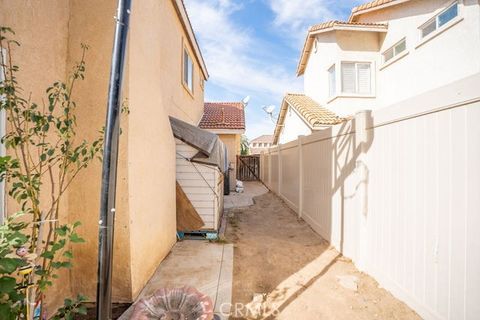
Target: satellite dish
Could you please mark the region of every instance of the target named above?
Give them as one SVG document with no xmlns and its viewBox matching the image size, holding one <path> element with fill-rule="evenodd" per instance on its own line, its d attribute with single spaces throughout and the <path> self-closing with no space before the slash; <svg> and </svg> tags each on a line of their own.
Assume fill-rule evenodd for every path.
<svg viewBox="0 0 480 320">
<path fill-rule="evenodd" d="M 267 114 L 272 115 L 274 110 L 275 110 L 275 106 L 273 105 L 269 105 L 271 106 L 263 106 L 262 108 Z"/>
<path fill-rule="evenodd" d="M 242 102 L 245 106 L 248 105 L 248 104 L 250 100 L 250 96 L 246 96 L 242 101 Z"/>
</svg>

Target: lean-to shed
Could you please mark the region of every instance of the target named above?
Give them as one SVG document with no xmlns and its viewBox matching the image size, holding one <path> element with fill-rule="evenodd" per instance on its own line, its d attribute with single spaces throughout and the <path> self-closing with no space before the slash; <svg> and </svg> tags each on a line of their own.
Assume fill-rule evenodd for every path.
<svg viewBox="0 0 480 320">
<path fill-rule="evenodd" d="M 224 174 L 227 169 L 226 156 L 226 148 L 222 141 L 214 134 L 172 117 L 170 117 L 170 121 L 176 144 L 176 179 L 184 194 L 179 196 L 188 198 L 182 207 L 193 208 L 203 222 L 203 226 L 195 230 L 178 230 L 181 231 L 218 231 L 220 219 L 223 212 L 223 192 Z M 177 221 L 177 225 L 188 225 L 188 220 L 185 224 Z M 179 195 L 177 191 L 177 200 Z M 177 220 L 179 216 L 177 211 Z M 182 219 L 186 219 L 184 215 Z"/>
</svg>

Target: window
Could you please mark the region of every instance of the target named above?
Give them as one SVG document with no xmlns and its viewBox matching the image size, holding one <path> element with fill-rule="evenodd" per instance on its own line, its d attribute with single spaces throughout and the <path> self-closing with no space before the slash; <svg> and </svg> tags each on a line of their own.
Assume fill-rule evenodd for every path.
<svg viewBox="0 0 480 320">
<path fill-rule="evenodd" d="M 342 62 L 341 66 L 342 84 L 342 93 L 365 94 L 371 94 L 371 63 L 347 62 Z"/>
<path fill-rule="evenodd" d="M 394 57 L 398 55 L 402 52 L 406 50 L 406 39 L 404 38 L 398 42 L 393 46 L 387 50 L 383 53 L 384 63 L 389 61 L 390 60 Z"/>
<path fill-rule="evenodd" d="M 193 93 L 193 63 L 191 58 L 186 49 L 184 49 L 183 56 L 183 78 L 182 80 L 185 86 L 188 88 L 191 93 Z"/>
<path fill-rule="evenodd" d="M 336 81 L 335 68 L 335 64 L 328 69 L 329 83 L 329 97 L 332 97 L 336 95 Z"/>
<path fill-rule="evenodd" d="M 458 16 L 458 4 L 459 3 L 455 2 L 443 11 L 427 22 L 420 27 L 422 39 L 427 36 L 444 25 Z"/>
</svg>

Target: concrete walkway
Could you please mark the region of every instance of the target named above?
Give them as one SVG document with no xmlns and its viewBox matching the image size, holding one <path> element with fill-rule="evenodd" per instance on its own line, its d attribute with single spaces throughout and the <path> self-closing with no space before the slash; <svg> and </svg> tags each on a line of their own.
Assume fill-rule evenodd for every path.
<svg viewBox="0 0 480 320">
<path fill-rule="evenodd" d="M 176 244 L 169 255 L 160 265 L 154 274 L 140 294 L 136 301 L 142 298 L 150 296 L 159 288 L 173 288 L 186 286 L 192 286 L 211 297 L 215 305 L 215 313 L 220 313 L 220 309 L 228 311 L 231 302 L 232 290 L 233 254 L 233 245 L 229 244 L 222 244 L 199 240 L 184 240 Z M 135 306 L 135 303 L 118 319 L 125 320 L 129 319 Z"/>
<path fill-rule="evenodd" d="M 261 183 L 257 181 L 247 181 L 243 182 L 244 186 L 244 192 L 242 193 L 231 192 L 230 195 L 224 197 L 224 208 L 226 209 L 246 207 L 254 204 L 253 197 L 259 196 L 268 192 L 268 189 Z"/>
</svg>

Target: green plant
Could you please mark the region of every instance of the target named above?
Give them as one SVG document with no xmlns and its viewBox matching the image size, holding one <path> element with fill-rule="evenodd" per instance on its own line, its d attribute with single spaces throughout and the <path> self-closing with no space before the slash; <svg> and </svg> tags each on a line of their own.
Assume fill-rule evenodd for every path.
<svg viewBox="0 0 480 320">
<path fill-rule="evenodd" d="M 0 27 L 0 47 L 5 54 L 0 56 L 0 70 L 3 74 L 3 80 L 0 84 L 0 110 L 5 113 L 9 129 L 1 141 L 7 149 L 7 156 L 0 157 L 0 180 L 6 182 L 8 195 L 19 203 L 20 213 L 12 216 L 1 226 L 0 241 L 0 319 L 33 319 L 33 304 L 41 300 L 42 296 L 58 277 L 58 271 L 72 266 L 73 255 L 70 244 L 84 242 L 77 232 L 80 222 L 69 224 L 62 221 L 61 213 L 62 198 L 74 179 L 96 158 L 100 158 L 103 146 L 103 135 L 101 129 L 97 139 L 91 142 L 78 138 L 76 131 L 77 123 L 75 114 L 76 104 L 72 98 L 76 81 L 85 79 L 85 58 L 88 47 L 82 44 L 82 57 L 74 67 L 66 82 L 57 81 L 46 90 L 46 99 L 40 104 L 35 103 L 30 96 L 25 97 L 16 77 L 19 67 L 13 63 L 12 48 L 20 45 L 8 37 L 14 33 L 10 28 Z M 58 315 L 84 310 L 77 305 L 73 308 L 66 305 Z"/>
<path fill-rule="evenodd" d="M 75 319 L 75 315 L 78 314 L 87 315 L 87 308 L 83 304 L 87 299 L 83 296 L 79 294 L 75 300 L 69 299 L 64 299 L 64 306 L 58 309 L 58 311 L 53 315 L 52 320 L 60 320 L 62 319 L 71 320 Z"/>
<path fill-rule="evenodd" d="M 244 134 L 243 136 L 242 134 L 240 143 L 241 151 L 241 155 L 248 155 L 250 150 L 249 149 L 249 143 L 248 139 Z"/>
</svg>

